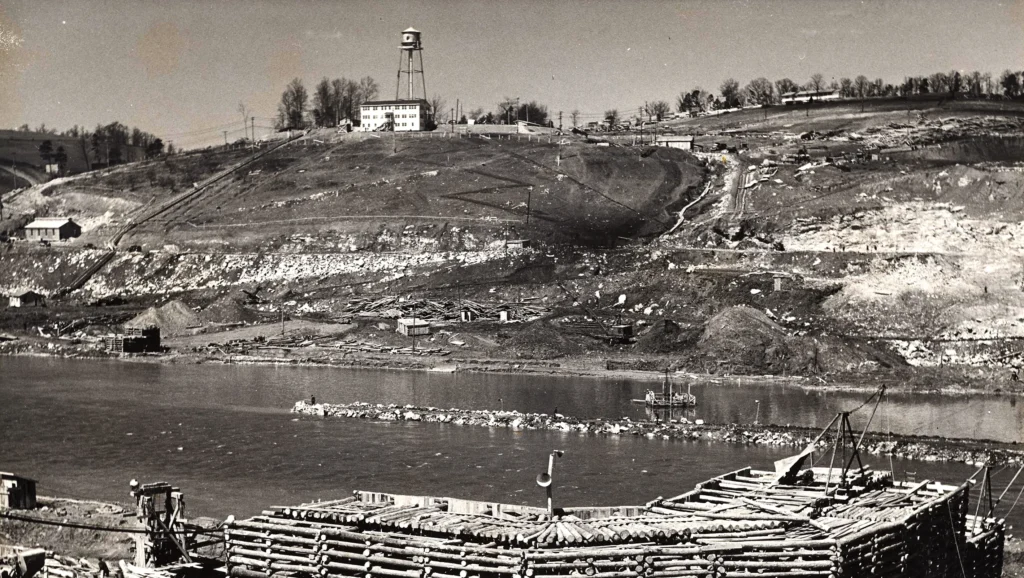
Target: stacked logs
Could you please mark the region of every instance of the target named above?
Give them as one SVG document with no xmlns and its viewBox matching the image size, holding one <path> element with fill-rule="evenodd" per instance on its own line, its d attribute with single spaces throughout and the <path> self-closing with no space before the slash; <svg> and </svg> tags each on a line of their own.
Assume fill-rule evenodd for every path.
<svg viewBox="0 0 1024 578">
<path fill-rule="evenodd" d="M 273 508 L 254 518 L 229 524 L 225 531 L 229 571 L 238 578 L 266 578 L 284 575 L 413 578 L 568 578 L 572 576 L 646 578 L 704 577 L 811 578 L 946 576 L 966 574 L 970 578 L 996 578 L 1002 567 L 1003 521 L 967 517 L 967 484 L 959 487 L 928 482 L 877 487 L 882 478 L 860 471 L 859 484 L 836 489 L 831 480 L 808 474 L 801 485 L 780 485 L 768 473 L 744 469 L 702 483 L 692 492 L 637 507 L 569 509 L 553 518 L 539 508 L 463 500 L 361 492 L 343 500 Z"/>
<path fill-rule="evenodd" d="M 1002 574 L 1003 554 L 1003 549 L 1005 537 L 1005 521 L 1001 519 L 979 517 L 968 515 L 966 520 L 967 528 L 966 550 L 964 557 L 965 571 L 967 578 L 998 578 Z"/>
</svg>

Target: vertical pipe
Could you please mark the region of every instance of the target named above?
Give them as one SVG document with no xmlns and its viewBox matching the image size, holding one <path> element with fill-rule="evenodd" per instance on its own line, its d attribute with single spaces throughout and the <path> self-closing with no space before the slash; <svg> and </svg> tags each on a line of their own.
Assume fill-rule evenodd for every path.
<svg viewBox="0 0 1024 578">
<path fill-rule="evenodd" d="M 408 54 L 408 99 L 412 101 L 413 95 L 413 86 L 414 82 L 413 67 L 413 51 L 409 49 Z"/>
<path fill-rule="evenodd" d="M 553 464 L 555 456 L 553 451 L 549 456 L 548 475 L 550 482 L 546 489 L 548 515 L 549 513 L 549 519 L 553 519 L 553 501 L 552 497 L 553 491 Z"/>
</svg>

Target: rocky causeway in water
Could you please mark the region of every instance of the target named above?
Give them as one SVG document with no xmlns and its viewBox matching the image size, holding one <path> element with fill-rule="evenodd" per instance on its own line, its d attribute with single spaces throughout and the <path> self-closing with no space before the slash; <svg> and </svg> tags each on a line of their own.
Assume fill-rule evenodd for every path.
<svg viewBox="0 0 1024 578">
<path fill-rule="evenodd" d="M 684 418 L 665 420 L 599 419 L 581 419 L 559 414 L 526 413 L 513 411 L 472 410 L 358 402 L 347 404 L 312 403 L 302 400 L 293 405 L 292 412 L 304 415 L 385 421 L 423 422 L 463 426 L 496 427 L 525 430 L 554 430 L 584 434 L 645 436 L 651 438 L 673 439 L 778 446 L 806 447 L 821 434 L 820 429 L 794 426 L 740 424 L 708 424 L 703 421 Z M 908 459 L 931 461 L 949 461 L 981 465 L 1024 464 L 1024 451 L 1012 443 L 867 432 L 861 446 L 866 453 Z M 815 443 L 823 451 L 832 444 L 832 431 Z"/>
</svg>

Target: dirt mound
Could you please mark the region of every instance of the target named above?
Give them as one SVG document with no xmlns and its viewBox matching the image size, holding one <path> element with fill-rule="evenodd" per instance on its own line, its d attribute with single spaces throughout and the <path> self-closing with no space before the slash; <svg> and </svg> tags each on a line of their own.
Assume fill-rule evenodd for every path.
<svg viewBox="0 0 1024 578">
<path fill-rule="evenodd" d="M 698 350 L 707 366 L 719 367 L 733 373 L 776 374 L 795 374 L 814 375 L 828 373 L 856 371 L 868 367 L 902 365 L 903 361 L 896 356 L 877 349 L 867 344 L 855 343 L 833 336 L 789 336 L 784 329 L 761 312 L 744 305 L 724 310 L 710 319 L 698 344 Z"/>
<path fill-rule="evenodd" d="M 697 341 L 701 334 L 700 330 L 689 326 L 683 326 L 669 319 L 657 321 L 649 330 L 640 334 L 637 338 L 635 346 L 636 351 L 644 353 L 669 353 L 691 348 Z"/>
<path fill-rule="evenodd" d="M 258 321 L 260 317 L 255 311 L 245 308 L 240 299 L 229 295 L 225 295 L 199 311 L 199 317 L 203 322 L 212 323 L 250 323 Z"/>
<path fill-rule="evenodd" d="M 173 300 L 160 307 L 151 307 L 125 324 L 126 327 L 139 327 L 156 326 L 160 328 L 162 337 L 167 337 L 185 335 L 189 333 L 188 329 L 200 326 L 203 321 L 191 309 L 179 301 Z"/>
<path fill-rule="evenodd" d="M 785 332 L 781 327 L 772 321 L 763 313 L 749 307 L 739 306 L 726 309 L 710 318 L 698 343 L 698 348 L 702 353 L 723 363 L 765 370 L 782 370 L 789 355 L 789 349 Z"/>
<path fill-rule="evenodd" d="M 521 325 L 521 329 L 508 333 L 501 341 L 501 346 L 509 357 L 527 359 L 549 359 L 558 358 L 568 355 L 578 355 L 584 353 L 583 347 L 560 331 L 541 321 L 535 321 Z M 499 331 L 499 338 L 503 337 Z"/>
</svg>

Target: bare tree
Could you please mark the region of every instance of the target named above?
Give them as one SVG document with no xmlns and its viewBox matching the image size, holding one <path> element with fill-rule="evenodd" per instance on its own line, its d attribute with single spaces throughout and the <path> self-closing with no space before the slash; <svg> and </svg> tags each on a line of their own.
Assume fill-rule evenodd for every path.
<svg viewBox="0 0 1024 578">
<path fill-rule="evenodd" d="M 795 92 L 799 90 L 799 86 L 795 82 L 788 78 L 783 78 L 775 81 L 776 92 L 777 91 L 780 97 L 785 94 Z"/>
<path fill-rule="evenodd" d="M 359 98 L 357 103 L 353 105 L 357 107 L 365 102 L 374 100 L 378 97 L 379 91 L 379 87 L 375 80 L 371 76 L 367 76 L 360 79 L 358 87 L 359 88 L 358 93 Z"/>
<path fill-rule="evenodd" d="M 840 79 L 839 88 L 840 96 L 847 98 L 853 96 L 854 92 L 853 86 L 853 82 L 849 77 L 844 77 Z"/>
<path fill-rule="evenodd" d="M 304 116 L 308 103 L 308 94 L 302 82 L 299 78 L 295 78 L 288 85 L 282 95 L 278 109 L 277 128 L 282 129 L 305 128 L 305 123 Z"/>
<path fill-rule="evenodd" d="M 511 98 L 506 96 L 502 101 L 498 103 L 499 110 L 497 115 L 502 123 L 512 124 L 512 116 L 517 113 L 518 99 Z"/>
<path fill-rule="evenodd" d="M 334 97 L 331 82 L 324 76 L 314 89 L 313 102 L 313 115 L 316 125 L 320 127 L 325 127 L 334 124 L 337 115 L 334 106 Z"/>
<path fill-rule="evenodd" d="M 613 127 L 619 123 L 619 111 L 616 109 L 612 109 L 605 112 L 605 119 L 608 123 L 609 127 Z"/>
<path fill-rule="evenodd" d="M 853 81 L 855 89 L 856 94 L 859 98 L 863 98 L 867 95 L 870 84 L 870 82 L 865 75 L 858 75 Z"/>
<path fill-rule="evenodd" d="M 750 81 L 744 90 L 749 101 L 762 105 L 771 105 L 775 100 L 775 96 L 774 87 L 771 81 L 763 77 L 759 77 Z"/>
<path fill-rule="evenodd" d="M 809 85 L 808 83 L 808 88 L 817 92 L 822 90 L 825 86 L 823 74 L 819 73 L 815 73 L 811 75 Z"/>
<path fill-rule="evenodd" d="M 721 94 L 725 103 L 726 108 L 732 108 L 740 104 L 740 92 L 739 83 L 732 78 L 727 78 L 722 84 L 720 88 Z"/>
<path fill-rule="evenodd" d="M 992 74 L 987 72 L 981 75 L 981 90 L 983 94 L 987 95 L 991 95 L 993 92 L 994 86 Z"/>
<path fill-rule="evenodd" d="M 671 111 L 671 106 L 665 101 L 646 102 L 643 109 L 649 120 L 662 121 Z"/>
<path fill-rule="evenodd" d="M 442 96 L 436 94 L 429 100 L 428 105 L 435 125 L 441 125 L 449 122 L 450 118 L 447 102 Z"/>
<path fill-rule="evenodd" d="M 578 109 L 574 109 L 570 114 L 571 119 L 573 128 L 576 128 L 578 125 L 578 120 L 580 116 L 580 112 Z"/>
</svg>

